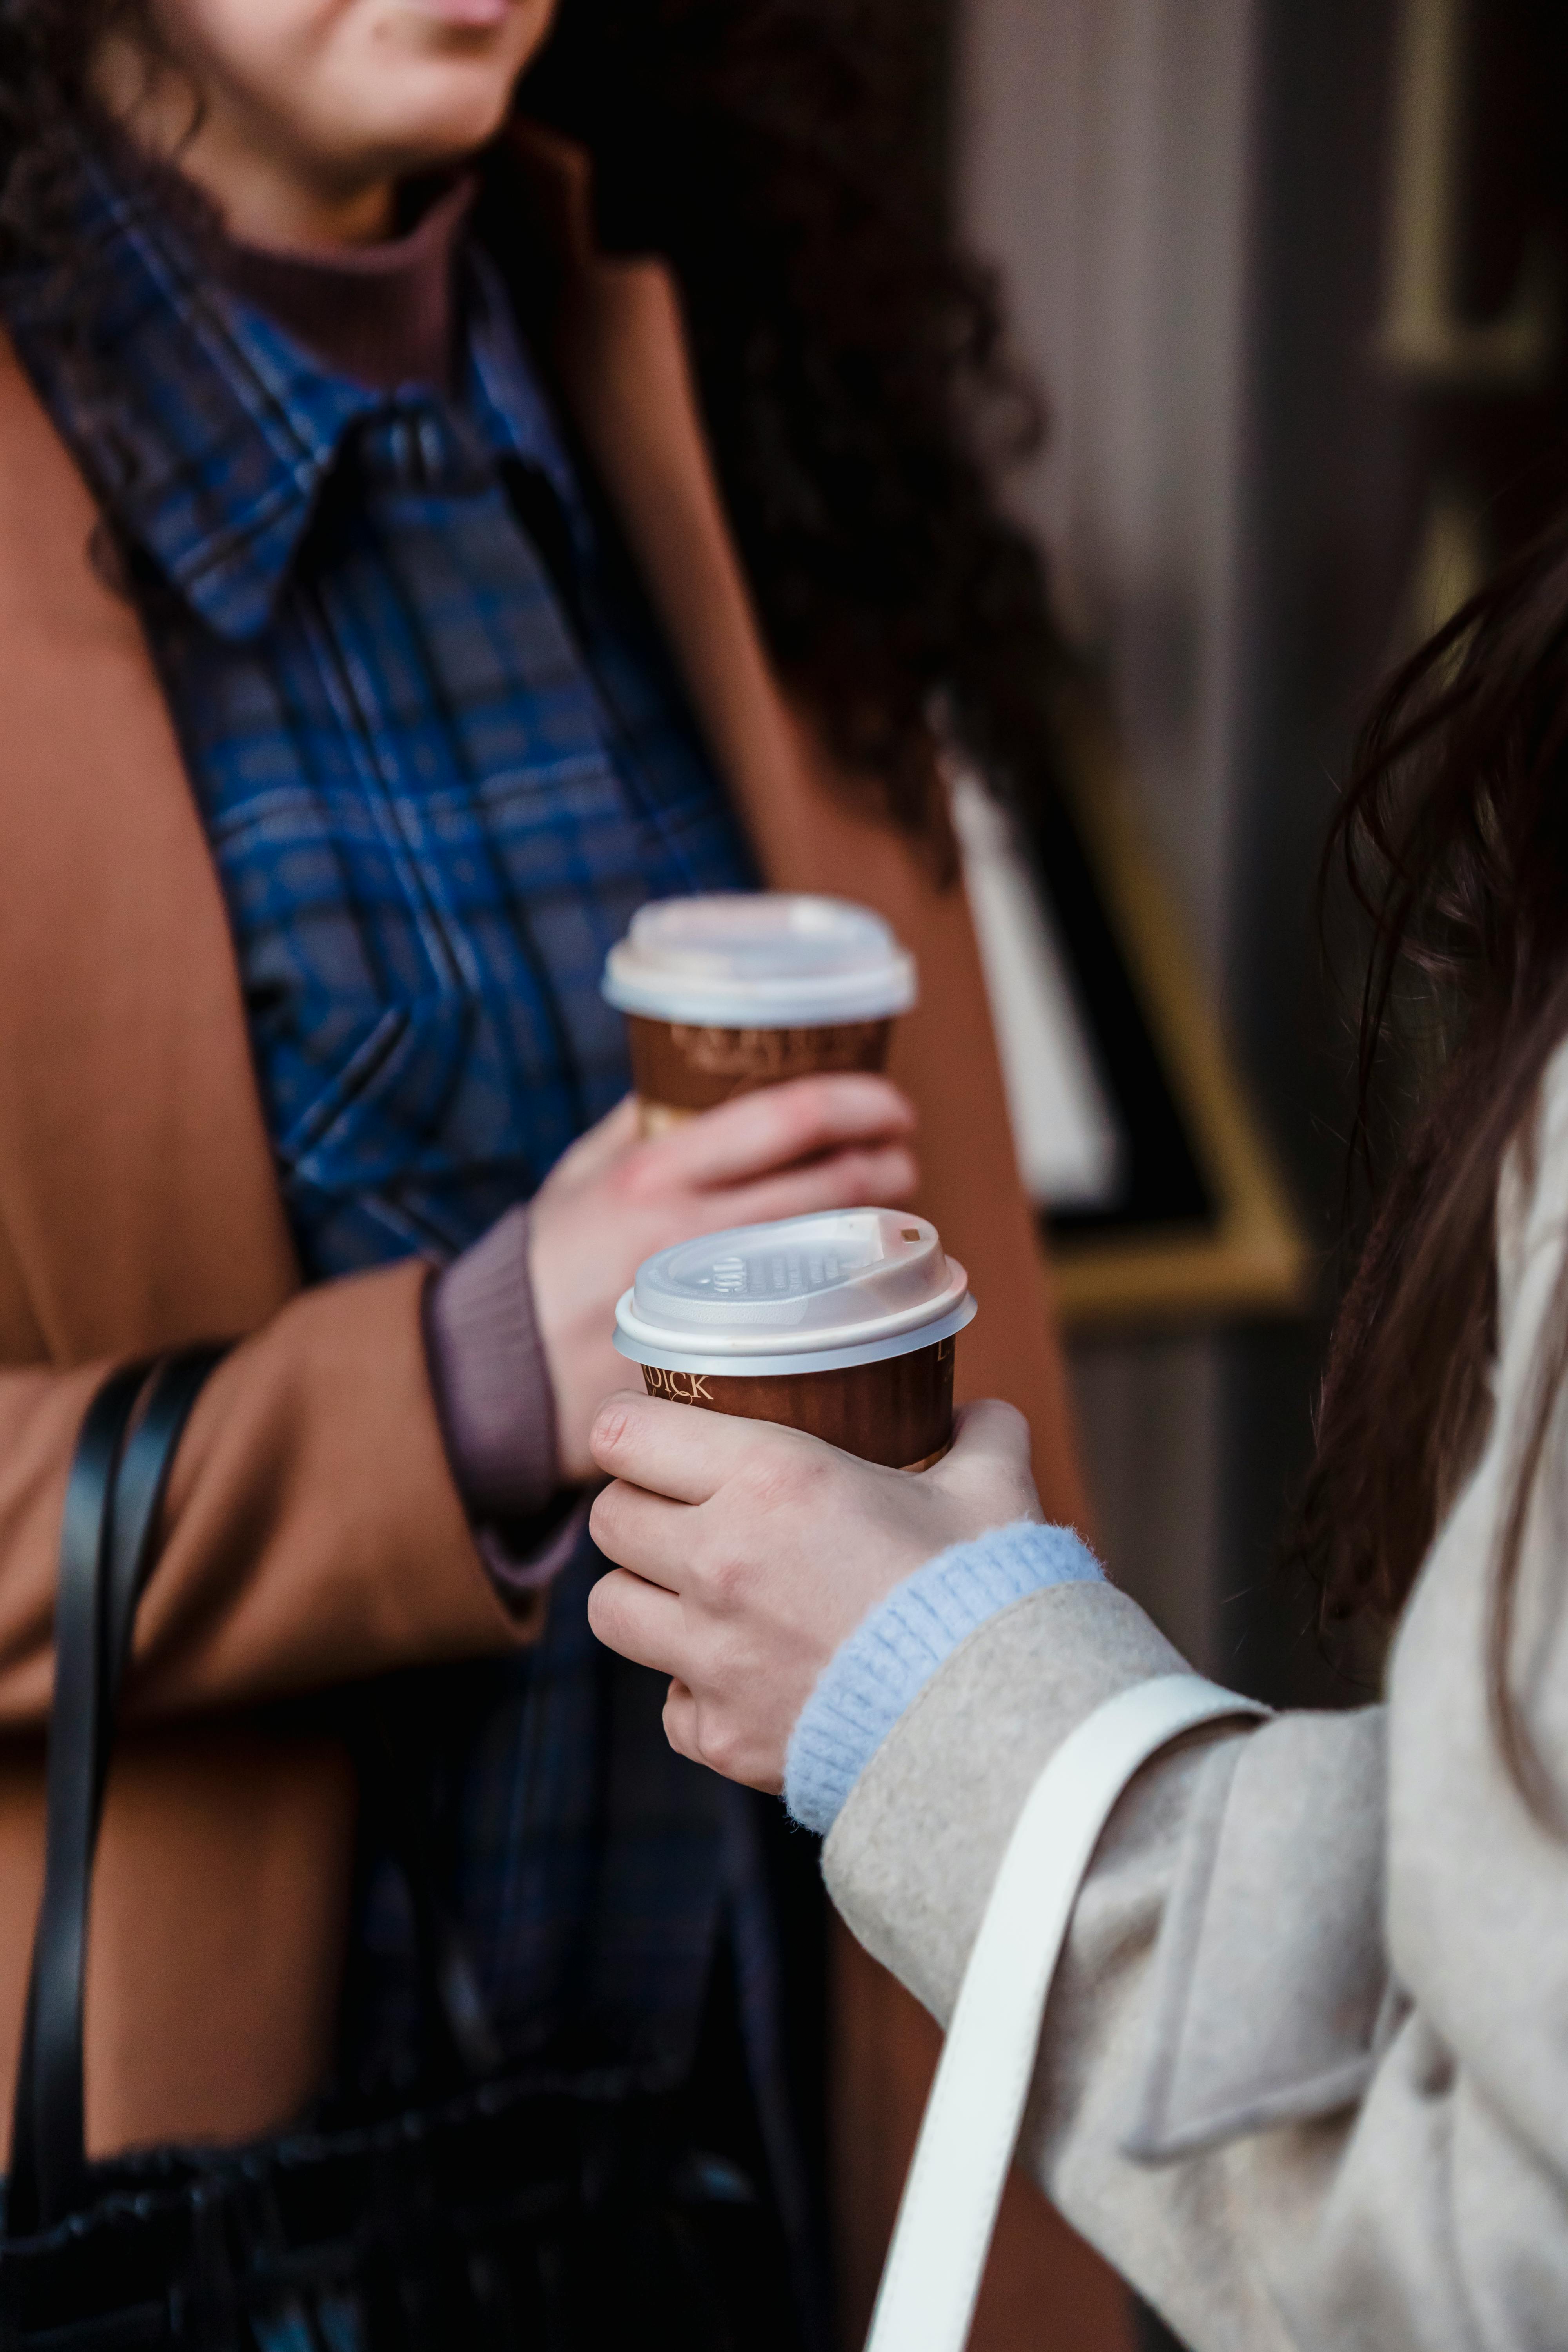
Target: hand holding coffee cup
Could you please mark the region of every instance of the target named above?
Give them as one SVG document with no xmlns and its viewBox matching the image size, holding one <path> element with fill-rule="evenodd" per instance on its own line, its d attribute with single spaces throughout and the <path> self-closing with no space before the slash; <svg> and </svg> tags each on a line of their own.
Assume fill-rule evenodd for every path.
<svg viewBox="0 0 1568 2352">
<path fill-rule="evenodd" d="M 823 896 L 736 893 L 657 901 L 643 908 L 606 961 L 603 993 L 626 1015 L 631 1060 L 645 1133 L 653 1134 L 742 1095 L 812 1074 L 880 1071 L 886 1066 L 894 1019 L 916 1001 L 916 968 L 882 919 L 868 908 Z"/>
<path fill-rule="evenodd" d="M 796 1430 L 691 1410 L 629 1391 L 606 1400 L 594 1425 L 594 1458 L 615 1481 L 596 1500 L 590 1527 L 601 1551 L 618 1566 L 591 1591 L 588 1616 L 596 1637 L 623 1654 L 671 1678 L 663 1723 L 674 1749 L 730 1777 L 774 1793 L 782 1787 L 788 1740 L 806 1700 L 836 1650 L 897 1584 L 938 1553 L 998 1526 L 1042 1516 L 1030 1474 L 1028 1425 L 1010 1405 L 974 1403 L 959 1412 L 952 1450 L 919 1478 L 859 1461 Z"/>
<path fill-rule="evenodd" d="M 598 1639 L 671 1677 L 664 1726 L 676 1750 L 761 1789 L 779 1788 L 789 1732 L 826 1658 L 900 1574 L 1005 1514 L 1037 1510 L 1027 1469 L 1027 1430 L 1007 1406 L 979 1407 L 959 1475 L 950 1471 L 955 1344 L 976 1312 L 963 1268 L 945 1255 L 934 1226 L 903 1210 L 856 1208 L 719 1234 L 666 1250 L 644 1265 L 616 1309 L 616 1349 L 642 1369 L 647 1395 L 611 1398 L 595 1421 L 594 1457 L 618 1480 L 596 1501 L 591 1526 L 601 1549 L 622 1567 L 594 1588 L 588 1614 Z M 1016 1475 L 998 1478 L 988 1460 L 977 1487 L 971 1457 L 977 1451 L 1013 1462 Z M 813 1539 L 804 1576 L 798 1534 L 809 1523 Z"/>
<path fill-rule="evenodd" d="M 914 1115 L 905 1097 L 881 1076 L 838 1075 L 795 1080 L 721 1106 L 653 1139 L 641 1137 L 637 1103 L 629 1097 L 568 1150 L 532 1200 L 528 1224 L 529 1265 L 536 1325 L 554 1397 L 561 1475 L 572 1483 L 590 1475 L 589 1431 L 599 1401 L 625 1382 L 625 1364 L 612 1345 L 616 1302 L 643 1260 L 673 1243 L 713 1230 L 849 1204 L 871 1196 L 898 1203 L 915 1191 Z"/>
</svg>

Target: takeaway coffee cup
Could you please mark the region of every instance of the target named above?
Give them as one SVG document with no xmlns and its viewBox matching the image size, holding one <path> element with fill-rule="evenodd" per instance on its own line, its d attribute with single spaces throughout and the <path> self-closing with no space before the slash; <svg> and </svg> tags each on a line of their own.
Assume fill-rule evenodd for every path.
<svg viewBox="0 0 1568 2352">
<path fill-rule="evenodd" d="M 893 1020 L 916 1001 L 916 968 L 886 923 L 870 909 L 824 897 L 733 893 L 653 902 L 637 911 L 626 937 L 608 954 L 603 983 L 604 996 L 626 1015 L 633 1071 L 646 1134 L 752 1090 L 813 1073 L 880 1070 L 886 1064 Z"/>
<path fill-rule="evenodd" d="M 708 1411 L 780 1423 L 808 1432 L 867 1460 L 918 1472 L 942 1456 L 952 1441 L 954 1344 L 976 1311 L 963 1267 L 945 1255 L 933 1225 L 907 1213 L 861 1207 L 735 1229 L 677 1245 L 646 1260 L 617 1307 L 615 1346 L 641 1369 L 647 1391 Z"/>
</svg>

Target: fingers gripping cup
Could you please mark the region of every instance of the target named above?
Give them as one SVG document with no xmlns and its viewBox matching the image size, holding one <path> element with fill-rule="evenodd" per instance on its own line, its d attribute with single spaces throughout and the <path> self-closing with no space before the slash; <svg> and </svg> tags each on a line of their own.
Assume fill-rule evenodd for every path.
<svg viewBox="0 0 1568 2352">
<path fill-rule="evenodd" d="M 886 923 L 868 908 L 822 897 L 732 893 L 654 902 L 641 908 L 606 961 L 603 994 L 626 1015 L 633 1071 L 646 1134 L 748 1092 L 815 1072 L 880 1071 L 886 1064 L 893 1020 L 916 1001 L 916 968 Z"/>
<path fill-rule="evenodd" d="M 919 1471 L 941 1457 L 952 1441 L 955 1339 L 977 1312 L 963 1267 L 945 1255 L 933 1225 L 907 1213 L 867 1208 L 828 1213 L 737 1229 L 677 1245 L 646 1261 L 617 1307 L 615 1347 L 642 1369 L 647 1392 L 721 1413 L 776 1422 L 810 1433 L 868 1461 Z"/>
</svg>

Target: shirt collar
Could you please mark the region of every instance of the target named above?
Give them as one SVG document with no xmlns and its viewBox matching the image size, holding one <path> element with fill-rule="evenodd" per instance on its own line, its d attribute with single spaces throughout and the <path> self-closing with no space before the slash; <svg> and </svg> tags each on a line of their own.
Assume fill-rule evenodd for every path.
<svg viewBox="0 0 1568 2352">
<path fill-rule="evenodd" d="M 552 404 L 523 347 L 500 270 L 477 247 L 469 253 L 472 289 L 468 344 L 469 406 L 476 430 L 497 456 L 515 457 L 542 472 L 577 530 L 584 514 L 580 488 Z"/>
<path fill-rule="evenodd" d="M 9 309 L 16 341 L 104 504 L 214 630 L 245 638 L 264 626 L 347 430 L 384 397 L 325 369 L 261 312 L 227 292 L 202 265 L 195 242 L 133 174 L 118 175 L 104 156 L 80 147 L 73 161 L 70 190 L 74 309 L 86 294 L 86 368 L 73 362 L 69 340 L 37 285 L 19 289 Z"/>
<path fill-rule="evenodd" d="M 17 343 L 104 505 L 215 633 L 241 641 L 265 628 L 347 435 L 372 417 L 412 403 L 427 411 L 437 398 L 422 386 L 390 395 L 331 370 L 264 312 L 223 285 L 190 234 L 135 169 L 117 172 L 110 158 L 79 145 L 71 170 L 74 310 L 87 291 L 88 373 L 71 365 L 68 344 L 47 303 L 16 289 L 8 308 Z M 460 471 L 487 452 L 535 466 L 552 485 L 578 541 L 593 533 L 562 434 L 518 336 L 499 271 L 470 245 L 467 373 L 471 421 L 458 418 L 449 447 Z"/>
</svg>

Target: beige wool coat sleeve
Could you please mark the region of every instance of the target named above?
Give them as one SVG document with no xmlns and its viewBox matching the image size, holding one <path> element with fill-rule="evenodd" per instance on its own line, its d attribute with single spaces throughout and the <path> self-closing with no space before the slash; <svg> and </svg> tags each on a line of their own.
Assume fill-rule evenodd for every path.
<svg viewBox="0 0 1568 2352">
<path fill-rule="evenodd" d="M 1254 1731 L 1196 1735 L 1153 1760 L 1126 1791 L 1090 1866 L 1047 2015 L 1020 2154 L 1067 2215 L 1159 2308 L 1194 2352 L 1544 2352 L 1568 2345 L 1568 1843 L 1533 1819 L 1505 1765 L 1489 1712 L 1485 1664 L 1496 1540 L 1568 1223 L 1568 1056 L 1549 1072 L 1533 1151 L 1517 1153 L 1505 1179 L 1500 1222 L 1500 1337 L 1491 1427 L 1479 1462 L 1435 1542 L 1394 1644 L 1384 1705 L 1345 1715 L 1284 1714 Z M 1176 1661 L 1133 1603 L 1111 1589 L 1074 1584 L 1032 1595 L 977 1631 L 927 1687 L 870 1762 L 829 1838 L 825 1864 L 832 1895 L 860 1937 L 945 2021 L 1005 1841 L 1035 1776 L 1073 1727 L 1104 1696 Z M 1563 1605 L 1568 1416 L 1561 1408 L 1528 1529 L 1511 1677 L 1526 1726 L 1563 1816 L 1568 1819 L 1568 1613 Z"/>
</svg>

